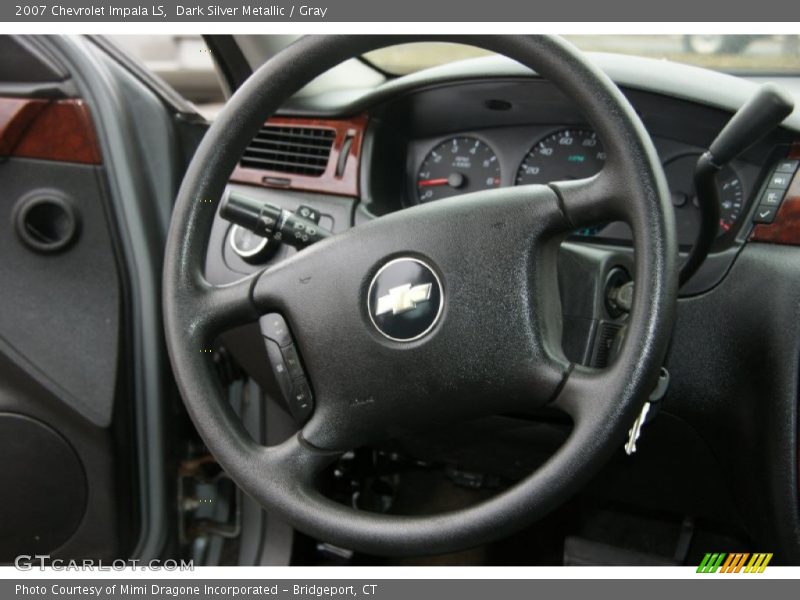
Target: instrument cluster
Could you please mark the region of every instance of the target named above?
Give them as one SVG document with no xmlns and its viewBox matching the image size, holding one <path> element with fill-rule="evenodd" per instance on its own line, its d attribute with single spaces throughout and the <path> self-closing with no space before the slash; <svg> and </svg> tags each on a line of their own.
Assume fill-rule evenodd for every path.
<svg viewBox="0 0 800 600">
<path fill-rule="evenodd" d="M 607 157 L 602 142 L 593 130 L 579 126 L 522 131 L 514 129 L 472 133 L 415 143 L 411 153 L 409 194 L 410 204 L 423 203 L 500 186 L 538 184 L 590 177 L 602 169 Z M 702 151 L 693 148 L 671 149 L 666 155 L 660 149 L 675 211 L 679 242 L 684 245 L 693 243 L 699 223 L 700 214 L 693 182 L 694 167 Z M 721 200 L 719 231 L 720 238 L 733 233 L 747 201 L 749 188 L 735 166 L 728 166 L 717 176 Z M 628 236 L 619 224 L 598 223 L 593 227 L 578 231 L 579 235 L 623 239 Z"/>
</svg>

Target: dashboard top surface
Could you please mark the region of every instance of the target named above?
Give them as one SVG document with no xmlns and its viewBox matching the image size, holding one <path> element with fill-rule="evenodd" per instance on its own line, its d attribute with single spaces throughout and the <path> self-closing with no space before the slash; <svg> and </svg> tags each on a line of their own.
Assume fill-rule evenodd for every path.
<svg viewBox="0 0 800 600">
<path fill-rule="evenodd" d="M 732 113 L 740 107 L 764 81 L 761 77 L 748 78 L 670 61 L 637 56 L 611 53 L 589 52 L 588 56 L 620 87 L 657 94 L 678 100 L 683 100 Z M 299 95 L 290 100 L 281 112 L 289 115 L 302 116 L 350 116 L 360 114 L 394 98 L 428 87 L 460 82 L 503 79 L 538 79 L 536 73 L 512 60 L 501 56 L 489 56 L 455 62 L 388 80 L 375 86 L 355 89 L 319 88 L 314 95 Z M 800 102 L 793 113 L 783 123 L 783 128 L 800 133 Z M 786 77 L 779 80 L 797 97 L 800 90 L 800 78 Z"/>
</svg>

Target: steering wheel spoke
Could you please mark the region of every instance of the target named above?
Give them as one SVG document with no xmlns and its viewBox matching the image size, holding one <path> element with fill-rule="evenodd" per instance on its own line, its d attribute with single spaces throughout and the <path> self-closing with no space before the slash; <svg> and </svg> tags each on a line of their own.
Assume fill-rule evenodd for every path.
<svg viewBox="0 0 800 600">
<path fill-rule="evenodd" d="M 607 387 L 609 374 L 607 370 L 597 369 L 580 365 L 573 365 L 566 377 L 557 395 L 550 405 L 564 412 L 573 420 L 575 426 L 581 427 L 584 422 L 598 421 L 606 407 L 603 395 L 597 392 Z"/>
<path fill-rule="evenodd" d="M 187 334 L 195 333 L 205 341 L 210 341 L 219 334 L 228 329 L 255 321 L 259 317 L 252 295 L 252 287 L 258 275 L 252 275 L 229 284 L 221 285 L 213 285 L 200 278 L 194 289 L 192 301 L 194 305 L 194 314 Z"/>
<path fill-rule="evenodd" d="M 624 213 L 621 209 L 619 199 L 619 188 L 615 183 L 612 163 L 607 163 L 603 169 L 592 177 L 576 180 L 553 182 L 551 186 L 559 196 L 564 213 L 572 229 L 592 226 L 611 221 L 624 217 Z"/>
<path fill-rule="evenodd" d="M 286 270 L 279 265 L 276 267 L 264 269 L 228 284 L 220 285 L 209 284 L 199 273 L 188 285 L 184 294 L 192 307 L 186 333 L 202 342 L 209 342 L 221 333 L 232 328 L 257 321 L 259 317 L 283 305 L 281 277 Z"/>
</svg>

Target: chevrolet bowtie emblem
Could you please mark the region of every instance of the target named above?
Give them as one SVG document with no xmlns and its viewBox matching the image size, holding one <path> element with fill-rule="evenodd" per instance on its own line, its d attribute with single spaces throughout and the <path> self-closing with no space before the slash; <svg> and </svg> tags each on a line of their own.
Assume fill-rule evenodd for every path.
<svg viewBox="0 0 800 600">
<path fill-rule="evenodd" d="M 390 312 L 394 315 L 401 314 L 412 310 L 416 308 L 418 304 L 429 301 L 431 294 L 432 285 L 429 283 L 414 286 L 407 284 L 390 289 L 387 295 L 378 298 L 375 315 L 379 316 Z"/>
<path fill-rule="evenodd" d="M 444 295 L 441 282 L 432 268 L 420 259 L 409 257 L 402 257 L 391 260 L 382 266 L 373 277 L 367 292 L 366 310 L 373 326 L 385 337 L 396 342 L 409 342 L 421 338 L 432 330 L 442 315 L 444 303 Z"/>
</svg>

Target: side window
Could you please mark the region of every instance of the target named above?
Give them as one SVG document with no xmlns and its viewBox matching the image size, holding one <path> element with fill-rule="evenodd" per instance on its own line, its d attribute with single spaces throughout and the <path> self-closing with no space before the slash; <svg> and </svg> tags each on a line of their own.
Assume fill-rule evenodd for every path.
<svg viewBox="0 0 800 600">
<path fill-rule="evenodd" d="M 198 106 L 201 112 L 214 112 L 214 106 L 224 102 L 223 94 L 209 49 L 200 35 L 151 36 L 139 35 L 116 35 L 107 37 L 140 61 L 152 72 L 162 78 L 184 97 Z"/>
</svg>

